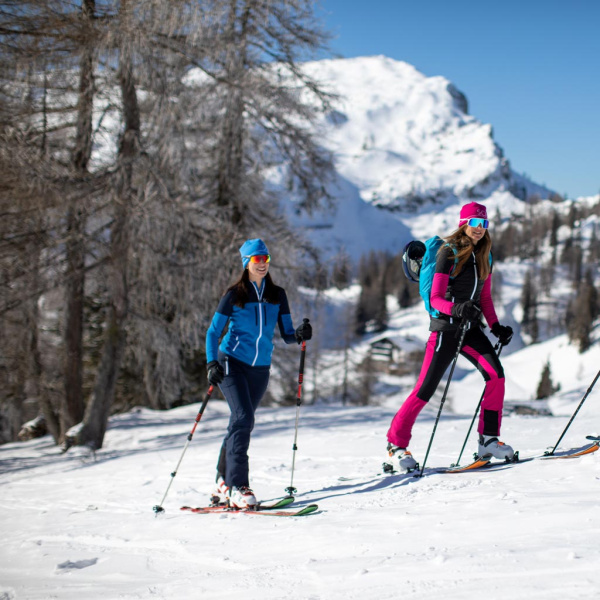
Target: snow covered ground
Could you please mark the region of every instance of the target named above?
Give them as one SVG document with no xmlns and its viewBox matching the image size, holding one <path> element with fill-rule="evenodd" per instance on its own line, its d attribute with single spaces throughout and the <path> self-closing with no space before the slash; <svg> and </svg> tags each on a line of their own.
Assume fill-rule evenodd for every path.
<svg viewBox="0 0 600 600">
<path fill-rule="evenodd" d="M 199 404 L 158 413 L 145 408 L 112 418 L 103 448 L 94 459 L 79 448 L 62 455 L 49 438 L 0 446 L 0 526 L 4 535 L 0 553 L 0 600 L 110 600 L 117 599 L 314 600 L 457 599 L 564 600 L 599 597 L 600 581 L 600 452 L 573 460 L 535 460 L 493 472 L 438 474 L 435 470 L 456 461 L 484 385 L 479 374 L 462 357 L 458 363 L 423 477 L 381 475 L 389 423 L 414 382 L 414 376 L 381 375 L 375 390 L 377 406 L 351 407 L 322 403 L 302 405 L 294 481 L 298 507 L 317 502 L 321 510 L 310 516 L 287 519 L 246 515 L 199 515 L 181 512 L 179 506 L 207 504 L 213 485 L 216 460 L 229 415 L 225 403 L 211 399 L 164 502 L 165 513 L 155 517 L 153 506 L 161 502 L 193 425 Z M 502 322 L 516 327 L 515 339 L 502 355 L 507 381 L 507 405 L 533 401 L 543 366 L 549 361 L 554 384 L 560 384 L 560 391 L 546 403 L 553 416 L 505 415 L 502 438 L 520 451 L 522 457 L 539 456 L 555 444 L 600 368 L 599 340 L 583 355 L 561 334 L 527 347 L 519 329 L 519 296 L 528 263 L 510 260 L 497 266 L 504 280 L 498 314 Z M 290 482 L 296 408 L 260 408 L 250 450 L 252 484 L 259 498 L 266 500 L 283 496 Z M 428 317 L 420 304 L 401 311 L 389 297 L 390 319 L 385 335 L 407 351 L 425 345 Z M 594 388 L 561 443 L 562 450 L 583 445 L 587 434 L 600 434 L 600 382 Z M 443 387 L 416 422 L 411 448 L 417 460 L 423 461 Z M 324 293 L 327 312 L 317 336 L 332 337 L 336 318 L 358 293 L 355 288 Z M 565 275 L 557 275 L 552 297 L 555 315 L 539 312 L 542 335 L 571 292 Z M 316 339 L 308 344 L 307 365 L 312 365 L 311 344 L 321 344 L 323 365 L 336 362 L 341 352 Z M 322 367 L 316 382 L 323 390 L 342 380 L 339 368 Z M 365 355 L 373 334 L 354 344 L 353 353 Z M 461 462 L 466 464 L 477 445 L 473 431 Z M 309 367 L 305 381 L 305 399 L 312 398 L 313 373 Z M 298 349 L 287 348 L 291 361 Z"/>
<path fill-rule="evenodd" d="M 380 475 L 387 427 L 403 396 L 396 394 L 375 407 L 301 406 L 295 481 L 298 507 L 317 501 L 321 511 L 310 516 L 288 519 L 242 515 L 199 515 L 179 512 L 181 504 L 206 504 L 212 485 L 216 459 L 229 414 L 223 401 L 210 401 L 164 503 L 165 513 L 157 517 L 152 510 L 162 499 L 197 413 L 199 404 L 158 413 L 145 408 L 112 418 L 104 446 L 94 461 L 81 450 L 61 455 L 49 438 L 0 446 L 1 525 L 4 539 L 0 553 L 0 599 L 74 599 L 288 599 L 292 600 L 473 598 L 562 600 L 599 597 L 600 568 L 600 453 L 573 460 L 535 460 L 502 470 L 455 475 L 434 473 L 435 467 L 447 466 L 457 458 L 482 388 L 481 378 L 466 375 L 460 384 L 462 412 L 443 413 L 423 477 Z M 578 358 L 578 368 L 561 373 L 561 393 L 549 403 L 554 417 L 506 416 L 502 437 L 521 451 L 521 457 L 539 455 L 555 443 L 595 376 L 600 360 L 598 345 Z M 289 484 L 296 407 L 260 409 L 251 447 L 252 486 L 263 500 L 281 496 Z M 600 385 L 592 391 L 561 444 L 562 449 L 583 445 L 587 434 L 600 432 Z M 431 433 L 436 412 L 425 410 L 416 423 L 411 450 L 422 461 Z M 517 369 L 519 351 L 507 357 L 505 366 L 519 387 L 531 391 L 537 385 L 539 370 Z M 538 360 L 550 350 L 546 345 L 535 358 L 531 347 L 527 348 L 529 360 Z M 472 434 L 462 463 L 476 447 Z"/>
</svg>

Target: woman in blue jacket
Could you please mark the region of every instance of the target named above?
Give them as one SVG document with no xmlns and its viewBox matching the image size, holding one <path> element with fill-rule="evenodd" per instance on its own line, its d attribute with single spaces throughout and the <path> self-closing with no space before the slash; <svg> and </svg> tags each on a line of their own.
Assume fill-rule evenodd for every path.
<svg viewBox="0 0 600 600">
<path fill-rule="evenodd" d="M 261 239 L 249 239 L 239 248 L 244 270 L 239 280 L 228 289 L 219 304 L 206 335 L 206 351 L 209 383 L 220 386 L 231 410 L 230 422 L 221 450 L 217 467 L 217 491 L 218 500 L 239 508 L 252 508 L 258 503 L 249 483 L 248 449 L 254 424 L 254 414 L 267 389 L 273 346 L 272 340 L 276 323 L 284 341 L 289 344 L 311 339 L 313 330 L 307 320 L 295 330 L 293 326 L 287 297 L 284 289 L 275 285 L 269 273 L 270 254 L 266 245 Z M 227 332 L 219 345 L 219 339 L 228 324 Z"/>
</svg>

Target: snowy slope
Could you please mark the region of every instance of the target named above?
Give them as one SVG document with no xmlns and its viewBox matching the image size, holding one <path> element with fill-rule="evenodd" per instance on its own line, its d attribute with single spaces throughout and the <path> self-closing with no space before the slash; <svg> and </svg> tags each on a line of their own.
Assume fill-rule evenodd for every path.
<svg viewBox="0 0 600 600">
<path fill-rule="evenodd" d="M 144 599 L 352 600 L 406 598 L 412 600 L 443 596 L 455 600 L 474 597 L 558 600 L 597 597 L 600 580 L 600 508 L 597 498 L 600 475 L 600 453 L 571 461 L 534 461 L 496 472 L 443 475 L 428 470 L 425 478 L 379 475 L 384 454 L 386 429 L 401 399 L 399 394 L 378 407 L 301 406 L 295 478 L 298 506 L 318 501 L 320 512 L 308 517 L 284 520 L 243 515 L 193 515 L 179 512 L 179 505 L 206 503 L 212 485 L 214 466 L 227 421 L 227 407 L 219 401 L 209 403 L 165 502 L 165 514 L 155 518 L 152 507 L 162 499 L 199 407 L 189 406 L 161 413 L 144 409 L 112 419 L 104 448 L 94 461 L 82 454 L 61 455 L 48 438 L 0 447 L 3 543 L 0 552 L 0 598 L 81 600 Z M 281 496 L 290 481 L 295 408 L 260 410 L 251 448 L 252 485 L 263 499 Z M 523 456 L 538 455 L 555 443 L 600 364 L 598 347 L 582 359 L 582 368 L 563 380 L 563 394 L 553 402 L 560 416 L 532 418 L 512 415 L 504 419 L 505 438 L 519 448 Z M 442 416 L 427 466 L 445 466 L 457 458 L 471 415 L 447 413 Z M 586 434 L 600 431 L 600 388 L 589 396 L 561 447 L 579 446 Z M 426 410 L 416 423 L 412 449 L 422 461 L 432 429 L 434 412 Z M 462 389 L 472 412 L 482 386 L 480 381 Z M 531 377 L 521 372 L 520 384 L 531 391 Z M 472 437 L 466 453 L 476 447 Z"/>
<path fill-rule="evenodd" d="M 301 406 L 295 477 L 298 507 L 317 501 L 321 511 L 309 517 L 285 520 L 244 515 L 193 515 L 179 512 L 180 505 L 207 503 L 212 488 L 216 461 L 229 413 L 223 401 L 210 401 L 174 479 L 170 477 L 181 456 L 199 406 L 188 406 L 160 413 L 145 408 L 112 418 L 103 448 L 94 459 L 79 448 L 62 455 L 49 438 L 0 446 L 0 524 L 5 538 L 0 553 L 0 599 L 196 599 L 350 600 L 406 598 L 424 600 L 441 595 L 456 600 L 484 595 L 490 598 L 562 600 L 596 597 L 600 579 L 600 508 L 597 498 L 600 475 L 600 453 L 569 461 L 539 459 L 496 472 L 443 475 L 433 471 L 456 461 L 484 385 L 479 374 L 460 358 L 427 463 L 426 477 L 381 476 L 388 424 L 414 382 L 414 376 L 381 376 L 375 391 L 377 406 L 351 407 L 322 403 Z M 503 423 L 503 438 L 521 451 L 521 457 L 538 456 L 555 443 L 598 372 L 600 345 L 581 355 L 561 336 L 525 348 L 518 334 L 501 358 L 507 374 L 507 401 L 528 401 L 534 396 L 544 362 L 551 361 L 553 380 L 562 390 L 546 403 L 554 416 L 531 417 L 507 414 Z M 290 483 L 296 408 L 260 408 L 250 450 L 252 486 L 262 500 L 282 496 Z M 392 313 L 387 335 L 408 350 L 422 346 L 427 333 L 426 316 L 420 305 Z M 560 445 L 565 449 L 585 443 L 585 434 L 600 434 L 600 387 L 594 387 Z M 415 425 L 410 449 L 420 461 L 424 460 L 443 386 Z M 505 323 L 515 318 L 516 296 L 526 267 L 508 263 L 516 283 L 505 290 L 500 315 Z M 327 303 L 336 309 L 327 319 L 328 329 L 358 291 L 354 288 L 327 292 Z M 317 384 L 324 390 L 341 380 L 339 369 L 322 367 Z M 155 518 L 152 507 L 161 502 L 171 479 L 172 485 L 164 503 L 165 514 Z M 462 463 L 467 462 L 477 443 L 472 432 Z M 304 397 L 311 398 L 313 375 L 308 367 Z M 369 335 L 352 352 L 367 352 Z M 307 365 L 311 364 L 314 340 L 308 344 Z"/>
</svg>

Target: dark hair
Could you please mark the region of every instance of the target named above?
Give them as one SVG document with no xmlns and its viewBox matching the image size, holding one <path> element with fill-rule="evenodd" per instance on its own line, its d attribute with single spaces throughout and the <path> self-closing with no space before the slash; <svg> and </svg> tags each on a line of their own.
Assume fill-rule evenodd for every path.
<svg viewBox="0 0 600 600">
<path fill-rule="evenodd" d="M 458 229 L 444 240 L 456 248 L 457 252 L 458 263 L 452 274 L 454 278 L 460 273 L 471 253 L 475 252 L 478 275 L 481 280 L 486 280 L 491 271 L 489 257 L 491 249 L 492 243 L 488 230 L 486 230 L 484 235 L 479 242 L 475 245 L 471 239 L 466 233 L 467 223 Z"/>
<path fill-rule="evenodd" d="M 245 268 L 241 276 L 237 281 L 227 289 L 226 293 L 230 291 L 234 292 L 234 304 L 242 309 L 249 300 L 248 292 L 249 278 L 249 271 Z M 265 286 L 263 294 L 263 299 L 267 302 L 273 304 L 279 303 L 279 287 L 275 285 L 269 273 L 265 274 Z"/>
</svg>

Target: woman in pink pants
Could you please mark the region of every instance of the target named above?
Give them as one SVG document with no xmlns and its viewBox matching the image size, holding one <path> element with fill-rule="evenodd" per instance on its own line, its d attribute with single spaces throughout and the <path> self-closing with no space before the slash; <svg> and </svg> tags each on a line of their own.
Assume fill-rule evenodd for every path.
<svg viewBox="0 0 600 600">
<path fill-rule="evenodd" d="M 478 455 L 511 459 L 514 454 L 513 449 L 499 440 L 505 384 L 503 368 L 490 341 L 483 331 L 480 316 L 482 312 L 492 332 L 503 345 L 507 345 L 513 336 L 512 328 L 500 325 L 494 309 L 491 293 L 492 269 L 490 257 L 491 239 L 489 233 L 486 207 L 473 201 L 461 208 L 458 229 L 448 237 L 438 253 L 431 291 L 430 304 L 435 313 L 430 320 L 430 336 L 426 346 L 425 357 L 417 383 L 393 419 L 387 435 L 388 452 L 396 469 L 411 470 L 418 465 L 408 449 L 412 428 L 418 415 L 434 393 L 443 375 L 455 356 L 460 338 L 461 321 L 469 322 L 461 352 L 479 371 L 486 382 L 478 426 L 479 438 Z"/>
</svg>

